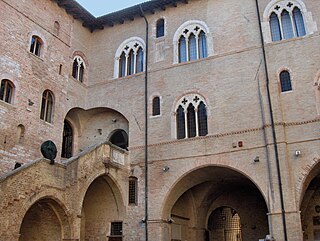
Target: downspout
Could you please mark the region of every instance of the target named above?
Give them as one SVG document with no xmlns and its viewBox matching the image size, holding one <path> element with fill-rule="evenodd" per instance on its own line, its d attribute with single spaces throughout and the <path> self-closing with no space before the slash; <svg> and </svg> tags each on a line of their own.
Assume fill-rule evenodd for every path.
<svg viewBox="0 0 320 241">
<path fill-rule="evenodd" d="M 148 61 L 149 33 L 149 24 L 142 7 L 140 4 L 140 8 L 141 14 L 145 21 L 146 27 L 146 34 L 145 38 L 146 38 L 145 63 L 145 94 L 144 92 L 145 98 L 145 151 L 144 155 L 145 163 L 145 240 L 148 241 L 148 219 L 149 221 L 148 212 Z"/>
<path fill-rule="evenodd" d="M 275 128 L 274 117 L 273 113 L 272 102 L 270 93 L 269 82 L 268 67 L 266 59 L 266 54 L 264 40 L 262 29 L 259 6 L 258 0 L 254 0 L 256 1 L 256 7 L 258 19 L 260 34 L 261 43 L 263 54 L 264 63 L 266 79 L 266 83 L 268 100 L 269 110 L 271 122 L 272 133 L 273 139 L 273 143 L 275 154 L 277 171 L 279 187 L 280 195 L 281 210 L 283 227 L 284 235 L 284 241 L 288 240 L 285 214 L 284 201 L 282 183 L 281 173 L 280 168 L 280 163 L 279 154 L 278 150 L 276 133 Z"/>
</svg>

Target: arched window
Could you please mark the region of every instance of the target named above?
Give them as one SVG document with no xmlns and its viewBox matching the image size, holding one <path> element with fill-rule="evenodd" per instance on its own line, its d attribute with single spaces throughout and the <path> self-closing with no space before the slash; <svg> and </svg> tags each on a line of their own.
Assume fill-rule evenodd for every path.
<svg viewBox="0 0 320 241">
<path fill-rule="evenodd" d="M 119 47 L 116 53 L 115 70 L 114 74 L 115 78 L 118 78 L 136 74 L 144 71 L 144 65 L 145 67 L 144 60 L 145 62 L 144 53 L 144 48 L 145 44 L 144 44 L 143 40 L 137 37 L 135 37 L 127 40 L 122 43 Z"/>
<path fill-rule="evenodd" d="M 208 55 L 212 55 L 213 50 L 211 46 L 212 45 L 210 36 L 209 29 L 204 22 L 197 20 L 188 21 L 179 27 L 174 36 L 174 63 L 180 63 L 185 62 L 192 61 L 208 57 Z"/>
<path fill-rule="evenodd" d="M 164 35 L 165 26 L 164 25 L 165 21 L 164 23 L 164 19 L 160 19 L 157 21 L 156 32 L 156 38 L 163 37 Z"/>
<path fill-rule="evenodd" d="M 272 39 L 272 41 L 280 41 L 282 39 L 281 34 L 280 26 L 278 17 L 277 16 L 275 13 L 272 13 L 270 16 L 270 27 Z"/>
<path fill-rule="evenodd" d="M 177 139 L 190 138 L 200 136 L 205 136 L 208 134 L 207 117 L 207 110 L 205 102 L 202 96 L 195 94 L 189 94 L 181 99 L 178 103 L 179 105 L 176 112 Z"/>
<path fill-rule="evenodd" d="M 303 17 L 299 8 L 295 7 L 293 11 L 293 15 L 295 26 L 296 33 L 298 37 L 301 36 L 307 35 L 306 34 L 306 33 Z"/>
<path fill-rule="evenodd" d="M 184 139 L 185 137 L 185 115 L 183 107 L 180 105 L 177 110 L 176 120 L 177 130 L 177 139 Z"/>
<path fill-rule="evenodd" d="M 54 33 L 55 35 L 59 35 L 60 29 L 60 25 L 58 21 L 55 21 L 54 24 Z"/>
<path fill-rule="evenodd" d="M 35 55 L 40 57 L 42 45 L 43 45 L 43 42 L 40 37 L 33 35 L 31 40 L 30 51 L 32 53 Z"/>
<path fill-rule="evenodd" d="M 197 43 L 196 38 L 194 34 L 191 34 L 189 37 L 189 59 L 190 61 L 195 60 L 197 60 L 198 59 L 197 54 Z"/>
<path fill-rule="evenodd" d="M 199 59 L 208 57 L 207 44 L 206 36 L 204 32 L 202 31 L 201 30 L 199 37 Z"/>
<path fill-rule="evenodd" d="M 128 65 L 127 75 L 131 75 L 134 74 L 135 63 L 134 62 L 134 53 L 132 49 L 129 53 L 128 58 L 128 63 L 127 67 Z"/>
<path fill-rule="evenodd" d="M 127 133 L 123 130 L 118 130 L 111 136 L 110 141 L 111 143 L 123 149 L 128 150 L 128 137 Z"/>
<path fill-rule="evenodd" d="M 153 116 L 157 116 L 160 115 L 160 98 L 158 97 L 154 97 L 152 103 L 152 114 Z"/>
<path fill-rule="evenodd" d="M 68 158 L 72 157 L 73 147 L 73 131 L 71 126 L 68 121 L 64 121 L 64 125 L 62 143 L 62 148 L 61 157 L 64 158 Z"/>
<path fill-rule="evenodd" d="M 283 39 L 290 39 L 296 37 L 305 36 L 307 32 L 305 26 L 305 22 L 303 14 L 307 14 L 305 4 L 300 0 L 284 0 L 280 1 L 272 0 L 268 5 L 264 13 L 264 19 L 268 18 L 271 36 L 271 41 L 279 41 Z M 267 39 L 270 39 L 269 35 L 264 37 Z M 312 33 L 310 30 L 309 34 Z"/>
<path fill-rule="evenodd" d="M 0 95 L 0 100 L 1 100 L 8 103 L 12 103 L 14 87 L 11 81 L 6 79 L 2 79 L 4 80 L 1 80 Z"/>
<path fill-rule="evenodd" d="M 80 56 L 76 56 L 74 59 L 73 63 L 72 76 L 77 80 L 81 82 L 83 82 L 84 76 L 85 64 L 83 60 Z"/>
<path fill-rule="evenodd" d="M 182 63 L 187 61 L 186 46 L 186 40 L 184 36 L 181 36 L 179 40 L 179 63 Z"/>
<path fill-rule="evenodd" d="M 54 100 L 52 92 L 50 90 L 46 90 L 43 92 L 42 99 L 41 110 L 40 114 L 40 118 L 45 121 L 51 123 L 52 123 L 53 111 Z"/>
<path fill-rule="evenodd" d="M 137 190 L 138 186 L 138 179 L 135 177 L 129 177 L 129 188 L 128 192 L 129 191 L 128 195 L 129 199 L 129 205 L 137 205 L 137 200 L 138 188 Z"/>
<path fill-rule="evenodd" d="M 199 132 L 199 136 L 206 136 L 208 134 L 207 117 L 207 112 L 205 104 L 201 101 L 198 108 L 198 118 Z"/>
<path fill-rule="evenodd" d="M 119 77 L 123 77 L 126 76 L 126 57 L 124 52 L 123 52 L 120 57 L 119 64 Z"/>
<path fill-rule="evenodd" d="M 143 64 L 144 60 L 144 56 L 142 48 L 138 48 L 140 49 L 137 51 L 136 69 L 136 73 L 138 73 L 143 72 L 143 68 L 144 68 Z"/>
<path fill-rule="evenodd" d="M 291 79 L 290 74 L 288 71 L 282 71 L 280 74 L 280 78 L 281 92 L 285 92 L 293 90 L 292 89 Z"/>
<path fill-rule="evenodd" d="M 294 37 L 294 35 L 292 25 L 291 18 L 288 11 L 284 10 L 281 15 L 282 28 L 283 32 L 283 38 L 285 39 L 289 39 Z"/>
</svg>

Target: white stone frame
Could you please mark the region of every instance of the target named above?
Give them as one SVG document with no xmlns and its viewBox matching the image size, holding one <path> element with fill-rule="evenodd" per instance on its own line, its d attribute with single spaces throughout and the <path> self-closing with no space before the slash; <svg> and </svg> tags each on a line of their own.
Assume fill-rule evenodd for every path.
<svg viewBox="0 0 320 241">
<path fill-rule="evenodd" d="M 156 92 L 152 94 L 151 93 L 149 100 L 149 104 L 150 102 L 148 110 L 149 116 L 150 118 L 154 118 L 161 117 L 162 115 L 162 106 L 163 102 L 162 97 L 160 94 L 161 93 Z M 159 97 L 160 101 L 160 115 L 153 116 L 152 114 L 153 112 L 153 100 L 155 97 Z"/>
<path fill-rule="evenodd" d="M 160 40 L 166 37 L 167 33 L 167 20 L 165 16 L 160 16 L 162 17 L 157 18 L 155 22 L 154 23 L 152 30 L 153 30 L 153 35 L 155 40 L 159 40 L 160 38 Z M 163 19 L 164 21 L 164 36 L 158 37 L 156 37 L 157 31 L 157 24 L 159 20 L 160 20 Z"/>
<path fill-rule="evenodd" d="M 201 31 L 201 30 L 205 33 L 206 37 L 208 56 L 208 57 L 213 55 L 214 52 L 213 47 L 213 40 L 212 35 L 206 23 L 200 20 L 189 20 L 182 24 L 177 30 L 174 35 L 173 42 L 173 49 L 174 53 L 173 54 L 173 63 L 175 64 L 179 63 L 179 46 L 178 48 L 180 36 L 184 36 L 186 39 L 186 49 L 188 49 L 188 41 L 187 41 L 191 33 L 192 33 L 196 36 L 196 40 L 198 44 L 198 35 Z M 201 28 L 200 29 L 197 33 L 194 29 L 197 27 Z M 189 30 L 187 34 L 183 33 L 185 29 Z M 187 59 L 189 59 L 188 56 L 188 50 L 187 53 Z"/>
<path fill-rule="evenodd" d="M 86 65 L 84 60 L 81 56 L 77 55 L 73 58 L 72 65 L 72 73 L 73 71 L 73 67 L 74 61 L 77 61 L 78 65 L 78 67 L 77 76 L 75 77 L 73 76 L 76 80 L 83 83 L 84 82 L 84 78 L 86 69 Z M 82 81 L 80 81 L 80 65 L 83 64 L 84 70 L 83 76 L 82 77 Z"/>
<path fill-rule="evenodd" d="M 312 13 L 307 11 L 307 10 L 306 6 L 302 0 L 272 0 L 266 7 L 264 11 L 263 16 L 262 29 L 265 43 L 269 43 L 273 42 L 272 39 L 269 21 L 270 15 L 271 15 L 273 11 L 278 17 L 281 31 L 281 35 L 283 35 L 282 25 L 281 22 L 281 14 L 284 9 L 288 11 L 290 15 L 291 19 L 292 19 L 292 11 L 295 7 L 299 8 L 303 17 L 306 32 L 306 36 L 312 34 L 317 31 L 317 25 L 315 21 L 313 21 Z M 293 25 L 293 29 L 295 37 L 297 36 L 296 31 L 294 26 Z M 286 5 L 290 2 L 293 4 L 290 8 Z M 275 8 L 277 4 L 281 8 L 277 10 Z M 292 24 L 294 22 L 291 20 Z"/>
<path fill-rule="evenodd" d="M 204 97 L 198 93 L 194 92 L 192 93 L 188 93 L 184 95 L 178 100 L 174 106 L 174 119 L 173 124 L 174 122 L 174 128 L 173 128 L 175 135 L 174 133 L 174 138 L 177 139 L 177 120 L 176 122 L 177 110 L 180 105 L 181 105 L 184 111 L 185 115 L 185 132 L 186 134 L 184 139 L 188 139 L 187 135 L 188 131 L 188 127 L 187 122 L 188 121 L 187 116 L 187 110 L 190 104 L 194 105 L 195 110 L 196 128 L 196 137 L 199 137 L 199 133 L 198 114 L 198 108 L 200 103 L 202 102 L 204 103 L 206 107 L 207 117 L 209 116 L 208 106 L 206 101 Z M 188 100 L 186 104 L 182 104 L 184 100 Z M 194 100 L 196 96 L 198 97 L 198 101 Z M 208 117 L 207 119 L 207 125 L 208 123 Z M 209 133 L 209 129 L 208 127 L 208 131 Z"/>
<path fill-rule="evenodd" d="M 140 47 L 142 48 L 144 54 L 143 57 L 143 71 L 145 71 L 146 59 L 145 47 L 145 43 L 143 39 L 139 37 L 132 37 L 122 42 L 118 48 L 115 55 L 114 64 L 114 79 L 119 78 L 119 62 L 122 52 L 125 52 L 126 58 L 127 59 L 129 54 L 132 49 L 134 53 L 134 63 L 136 63 L 136 59 L 137 52 Z M 136 74 L 136 64 L 134 66 L 134 74 Z M 126 72 L 124 77 L 127 76 L 127 63 L 126 66 Z M 137 43 L 140 45 L 137 47 L 133 46 Z M 129 47 L 126 49 L 124 48 Z"/>
</svg>

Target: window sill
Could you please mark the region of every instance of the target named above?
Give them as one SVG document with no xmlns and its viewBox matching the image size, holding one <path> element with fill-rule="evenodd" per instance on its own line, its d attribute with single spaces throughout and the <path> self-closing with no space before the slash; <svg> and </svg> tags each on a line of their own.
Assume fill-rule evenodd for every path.
<svg viewBox="0 0 320 241">
<path fill-rule="evenodd" d="M 280 92 L 280 94 L 287 94 L 288 92 L 288 94 L 293 92 L 293 90 L 288 91 Z"/>
<path fill-rule="evenodd" d="M 44 58 L 43 60 L 42 56 L 38 56 L 28 51 L 28 54 L 34 58 L 43 62 L 44 62 Z"/>
<path fill-rule="evenodd" d="M 40 122 L 44 125 L 49 126 L 47 127 L 53 128 L 54 127 L 53 123 L 48 122 L 44 120 L 40 119 Z"/>
<path fill-rule="evenodd" d="M 0 100 L 0 106 L 2 106 L 8 109 L 13 110 L 17 108 L 13 105 L 13 104 L 5 102 L 6 101 Z"/>
<path fill-rule="evenodd" d="M 153 119 L 159 118 L 163 115 L 159 114 L 161 115 L 156 115 L 152 116 L 154 115 L 150 115 L 150 117 L 148 118 Z"/>
<path fill-rule="evenodd" d="M 205 58 L 199 58 L 201 59 L 194 60 L 183 62 L 177 62 L 173 63 L 174 65 L 179 66 L 183 66 L 183 65 L 195 63 L 207 60 L 212 56 L 209 56 Z"/>
<path fill-rule="evenodd" d="M 289 39 L 285 39 L 277 41 L 266 42 L 265 44 L 268 46 L 277 45 L 291 42 L 301 40 L 312 37 L 315 34 L 309 34 L 311 35 L 307 35 L 298 37 L 294 37 Z"/>
<path fill-rule="evenodd" d="M 146 72 L 145 71 L 131 75 L 123 76 L 124 77 L 119 77 L 113 78 L 119 80 L 132 78 L 135 77 L 142 75 Z"/>
</svg>

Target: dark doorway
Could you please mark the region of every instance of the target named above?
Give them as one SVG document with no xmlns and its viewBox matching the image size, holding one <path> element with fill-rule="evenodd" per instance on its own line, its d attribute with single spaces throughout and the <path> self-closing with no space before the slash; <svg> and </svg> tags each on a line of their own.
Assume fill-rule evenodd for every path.
<svg viewBox="0 0 320 241">
<path fill-rule="evenodd" d="M 111 143 L 123 149 L 128 150 L 128 137 L 127 133 L 123 130 L 118 130 L 111 136 L 110 141 Z"/>
<path fill-rule="evenodd" d="M 64 121 L 63 139 L 62 146 L 62 150 L 61 157 L 64 158 L 68 158 L 72 157 L 73 137 L 73 131 L 71 125 L 66 121 Z"/>
</svg>

